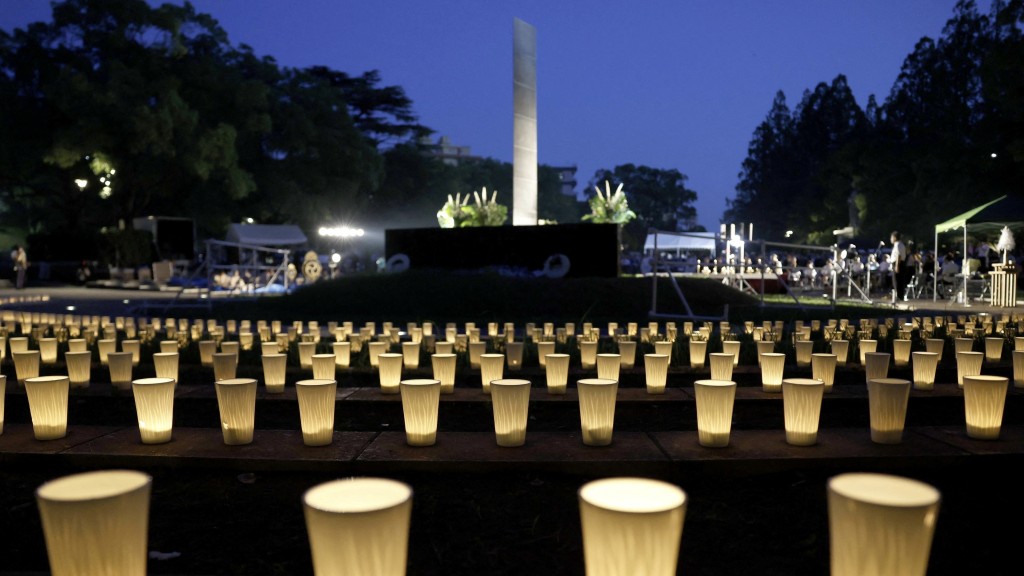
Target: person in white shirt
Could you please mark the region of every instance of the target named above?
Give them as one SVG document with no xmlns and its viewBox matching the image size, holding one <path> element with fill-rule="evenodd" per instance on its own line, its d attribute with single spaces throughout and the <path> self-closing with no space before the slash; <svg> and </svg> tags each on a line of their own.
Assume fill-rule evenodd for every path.
<svg viewBox="0 0 1024 576">
<path fill-rule="evenodd" d="M 893 286 L 896 299 L 900 300 L 905 298 L 906 287 L 914 271 L 912 263 L 908 260 L 909 254 L 906 246 L 902 241 L 900 232 L 894 230 L 891 235 L 892 250 L 891 254 L 890 263 L 893 275 Z"/>
</svg>

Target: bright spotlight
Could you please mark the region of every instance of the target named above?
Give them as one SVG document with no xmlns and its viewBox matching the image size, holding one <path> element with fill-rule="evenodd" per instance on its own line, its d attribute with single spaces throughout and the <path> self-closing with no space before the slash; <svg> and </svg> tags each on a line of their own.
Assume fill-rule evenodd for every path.
<svg viewBox="0 0 1024 576">
<path fill-rule="evenodd" d="M 317 230 L 319 235 L 325 237 L 348 238 L 360 237 L 364 236 L 365 232 L 362 228 L 354 228 L 346 226 L 339 226 L 335 227 L 321 227 Z"/>
</svg>

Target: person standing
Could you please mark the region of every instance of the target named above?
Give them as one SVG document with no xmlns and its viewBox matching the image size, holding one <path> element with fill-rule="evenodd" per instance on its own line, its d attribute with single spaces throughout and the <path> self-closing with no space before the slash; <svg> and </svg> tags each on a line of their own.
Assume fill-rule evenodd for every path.
<svg viewBox="0 0 1024 576">
<path fill-rule="evenodd" d="M 21 245 L 16 245 L 12 251 L 11 255 L 16 275 L 16 288 L 20 289 L 24 288 L 28 264 L 27 254 Z"/>
<path fill-rule="evenodd" d="M 913 265 L 909 258 L 909 252 L 905 244 L 901 238 L 901 233 L 897 231 L 893 231 L 891 237 L 892 249 L 890 263 L 893 275 L 893 285 L 895 290 L 894 301 L 904 300 L 906 288 L 910 278 L 913 273 Z"/>
</svg>

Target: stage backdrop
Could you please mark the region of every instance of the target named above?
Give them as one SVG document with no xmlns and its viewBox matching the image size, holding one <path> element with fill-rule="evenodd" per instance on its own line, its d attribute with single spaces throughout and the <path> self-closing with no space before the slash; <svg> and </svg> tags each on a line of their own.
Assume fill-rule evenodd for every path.
<svg viewBox="0 0 1024 576">
<path fill-rule="evenodd" d="M 558 275 L 559 264 L 569 261 L 565 277 L 615 277 L 619 271 L 618 224 L 561 224 L 555 225 L 454 228 L 390 229 L 385 231 L 385 251 L 388 258 L 402 254 L 409 258 L 409 269 L 477 270 L 496 267 L 523 269 L 532 273 L 544 270 L 546 263 L 553 277 Z"/>
</svg>

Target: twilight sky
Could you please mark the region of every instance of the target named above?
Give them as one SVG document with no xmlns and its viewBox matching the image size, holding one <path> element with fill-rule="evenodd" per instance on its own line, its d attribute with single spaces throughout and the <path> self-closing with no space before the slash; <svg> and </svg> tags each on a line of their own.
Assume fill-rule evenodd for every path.
<svg viewBox="0 0 1024 576">
<path fill-rule="evenodd" d="M 283 66 L 323 65 L 353 74 L 377 68 L 385 84 L 403 86 L 423 124 L 479 155 L 512 161 L 512 23 L 516 16 L 538 29 L 538 145 L 541 164 L 578 166 L 578 190 L 588 185 L 596 170 L 627 163 L 678 170 L 689 177 L 687 186 L 697 192 L 698 222 L 715 231 L 734 188 L 753 130 L 766 116 L 776 91 L 783 90 L 792 109 L 805 91 L 844 73 L 861 107 L 872 93 L 884 102 L 905 58 L 922 36 L 937 38 L 953 12 L 955 0 L 591 0 L 193 0 L 196 9 L 213 15 L 228 33 L 232 44 L 248 43 L 258 56 L 271 55 Z M 0 27 L 7 30 L 50 18 L 47 0 L 0 0 Z M 498 190 L 499 201 L 510 202 L 511 190 Z M 987 13 L 990 0 L 979 0 L 979 9 Z"/>
</svg>

